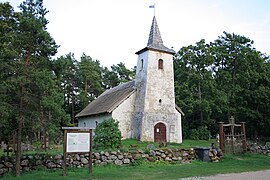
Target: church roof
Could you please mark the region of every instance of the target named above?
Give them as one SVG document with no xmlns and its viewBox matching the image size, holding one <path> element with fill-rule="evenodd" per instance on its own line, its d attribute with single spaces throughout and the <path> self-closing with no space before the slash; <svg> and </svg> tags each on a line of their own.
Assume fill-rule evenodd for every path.
<svg viewBox="0 0 270 180">
<path fill-rule="evenodd" d="M 100 114 L 109 113 L 110 113 L 117 107 L 132 94 L 135 92 L 135 81 L 131 81 L 123 84 L 121 84 L 113 88 L 108 90 L 103 93 L 96 99 L 86 106 L 81 112 L 76 115 L 76 118 Z"/>
<path fill-rule="evenodd" d="M 170 49 L 163 45 L 163 43 L 160 32 L 158 26 L 155 16 L 153 18 L 151 27 L 148 40 L 147 47 L 143 48 L 143 49 L 137 52 L 136 53 L 136 54 L 140 54 L 148 50 L 152 50 L 164 52 L 172 54 L 175 54 L 175 51 L 172 49 Z"/>
</svg>

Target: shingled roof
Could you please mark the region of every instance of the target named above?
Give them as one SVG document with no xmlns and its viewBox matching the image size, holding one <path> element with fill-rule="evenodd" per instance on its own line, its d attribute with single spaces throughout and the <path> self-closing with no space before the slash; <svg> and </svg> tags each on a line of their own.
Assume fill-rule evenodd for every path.
<svg viewBox="0 0 270 180">
<path fill-rule="evenodd" d="M 81 112 L 76 115 L 76 118 L 80 117 L 84 117 L 94 115 L 108 113 L 110 113 L 131 95 L 135 92 L 135 81 L 131 81 L 117 86 L 104 92 L 100 96 L 85 107 Z"/>
<path fill-rule="evenodd" d="M 134 54 L 140 54 L 148 50 L 154 50 L 164 52 L 171 54 L 175 54 L 175 51 L 164 46 L 163 43 L 159 29 L 157 23 L 155 16 L 154 15 L 152 22 L 151 29 L 149 35 L 148 44 L 147 42 L 147 47 L 146 47 L 139 51 Z"/>
</svg>

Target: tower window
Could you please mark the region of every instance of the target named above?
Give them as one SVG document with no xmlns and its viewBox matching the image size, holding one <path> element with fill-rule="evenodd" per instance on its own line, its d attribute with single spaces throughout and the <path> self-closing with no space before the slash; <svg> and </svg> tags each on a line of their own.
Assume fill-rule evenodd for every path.
<svg viewBox="0 0 270 180">
<path fill-rule="evenodd" d="M 163 69 L 163 61 L 164 60 L 160 59 L 158 61 L 158 69 Z"/>
<path fill-rule="evenodd" d="M 143 70 L 143 68 L 144 64 L 143 59 L 141 59 L 141 70 Z"/>
<path fill-rule="evenodd" d="M 159 103 L 163 102 L 161 101 L 163 100 L 159 99 Z"/>
</svg>

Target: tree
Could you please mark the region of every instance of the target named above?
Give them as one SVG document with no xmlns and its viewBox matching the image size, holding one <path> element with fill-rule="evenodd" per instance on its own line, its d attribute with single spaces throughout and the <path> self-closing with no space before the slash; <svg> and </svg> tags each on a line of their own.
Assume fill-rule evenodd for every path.
<svg viewBox="0 0 270 180">
<path fill-rule="evenodd" d="M 83 54 L 81 58 L 81 60 L 78 64 L 78 75 L 80 80 L 79 81 L 79 87 L 78 104 L 78 108 L 76 109 L 80 110 L 84 108 L 89 102 L 94 100 L 96 98 L 101 94 L 103 90 L 101 82 L 101 68 L 100 64 L 98 60 L 94 60 L 89 56 Z"/>
<path fill-rule="evenodd" d="M 0 91 L 0 118 L 1 122 L 0 127 L 0 136 L 2 141 L 6 141 L 11 138 L 16 127 L 14 126 L 15 122 L 15 118 L 17 115 L 16 107 L 14 107 L 15 99 L 10 90 L 14 87 L 14 83 L 8 79 L 9 77 L 14 74 L 15 70 L 15 65 L 14 67 L 15 62 L 13 61 L 18 55 L 18 53 L 14 47 L 15 47 L 16 32 L 18 27 L 18 18 L 19 14 L 15 12 L 12 6 L 8 3 L 0 3 L 0 27 L 1 31 L 0 40 L 0 78 L 1 82 Z"/>
<path fill-rule="evenodd" d="M 213 53 L 215 53 L 215 78 L 219 89 L 226 93 L 227 99 L 228 113 L 227 111 L 228 116 L 234 115 L 238 122 L 243 121 L 248 123 L 247 127 L 250 135 L 254 136 L 270 134 L 262 131 L 265 126 L 269 124 L 269 101 L 270 95 L 269 86 L 270 88 L 269 79 L 269 72 L 268 68 L 269 64 L 267 61 L 268 57 L 252 47 L 253 41 L 246 37 L 234 34 L 231 34 L 224 32 L 224 36 L 219 37 L 212 45 L 213 47 Z"/>
<path fill-rule="evenodd" d="M 214 92 L 215 85 L 210 68 L 213 63 L 213 59 L 211 55 L 209 47 L 204 40 L 200 40 L 202 41 L 196 43 L 196 45 L 190 45 L 190 46 L 181 48 L 176 55 L 174 60 L 175 66 L 175 80 L 176 98 L 176 102 L 185 112 L 185 118 L 189 121 L 183 121 L 187 123 L 183 126 L 185 127 L 184 134 L 186 136 L 191 133 L 191 129 L 196 129 L 200 127 L 205 127 L 211 128 L 212 122 L 211 118 L 212 112 L 213 100 L 212 96 Z"/>
<path fill-rule="evenodd" d="M 74 121 L 75 111 L 76 97 L 75 97 L 78 92 L 79 79 L 77 75 L 78 67 L 78 61 L 74 58 L 74 54 L 70 53 L 53 60 L 52 64 L 52 68 L 58 80 L 58 86 L 61 88 L 64 99 L 64 107 L 63 107 L 66 113 L 70 115 L 71 123 L 74 124 L 75 120 Z"/>
<path fill-rule="evenodd" d="M 72 53 L 68 54 L 60 57 L 52 61 L 52 67 L 53 71 L 57 77 L 59 86 L 62 90 L 64 97 L 64 108 L 67 114 L 70 114 L 71 120 L 71 124 L 76 124 L 75 114 L 81 111 L 87 104 L 95 99 L 106 89 L 114 87 L 121 83 L 129 81 L 135 75 L 134 70 L 128 70 L 122 62 L 117 65 L 113 65 L 110 70 L 106 67 L 101 67 L 99 60 L 94 60 L 89 56 L 85 54 L 81 55 L 80 61 L 77 61 Z"/>
<path fill-rule="evenodd" d="M 224 32 L 224 35 L 219 37 L 216 41 L 207 44 L 203 41 L 198 42 L 195 46 L 191 45 L 190 46 L 181 48 L 175 57 L 175 80 L 176 102 L 182 108 L 185 113 L 184 122 L 184 136 L 193 129 L 201 129 L 206 125 L 211 131 L 212 135 L 217 134 L 217 123 L 220 121 L 228 121 L 229 117 L 234 115 L 236 122 L 247 121 L 247 132 L 249 137 L 264 136 L 269 136 L 270 132 L 266 127 L 270 124 L 269 111 L 270 87 L 269 56 L 263 54 L 252 47 L 253 41 L 243 36 Z"/>
<path fill-rule="evenodd" d="M 116 65 L 112 65 L 110 70 L 106 67 L 105 66 L 102 70 L 102 84 L 105 89 L 109 89 L 123 83 L 133 80 L 135 76 L 135 69 L 137 68 L 132 68 L 134 69 L 130 70 L 126 68 L 124 63 L 120 62 L 120 63 Z"/>
<path fill-rule="evenodd" d="M 97 125 L 96 129 L 94 130 L 95 134 L 93 143 L 96 148 L 119 148 L 121 144 L 121 132 L 119 129 L 119 123 L 115 120 L 111 118 L 109 119 L 107 119 Z"/>
<path fill-rule="evenodd" d="M 27 134 L 36 126 L 42 124 L 44 128 L 51 124 L 60 122 L 54 119 L 64 119 L 64 113 L 59 106 L 57 101 L 59 96 L 57 87 L 54 86 L 54 76 L 52 73 L 51 68 L 50 57 L 54 55 L 57 51 L 57 46 L 54 40 L 46 30 L 46 26 L 48 23 L 45 16 L 48 11 L 44 8 L 42 0 L 26 0 L 20 6 L 20 12 L 15 13 L 12 7 L 7 3 L 1 4 L 1 27 L 3 24 L 3 29 L 1 38 L 4 39 L 1 50 L 1 61 L 6 66 L 0 69 L 6 69 L 1 74 L 1 79 L 5 84 L 1 90 L 1 97 L 3 96 L 5 100 L 1 106 L 1 108 L 11 109 L 0 118 L 7 118 L 7 120 L 17 126 L 17 139 L 16 164 L 16 175 L 20 176 L 20 166 L 21 148 L 22 134 Z M 49 101 L 50 98 L 52 98 L 51 104 L 45 103 Z M 43 135 L 45 136 L 47 130 L 43 130 Z M 6 96 L 2 94 L 6 92 Z"/>
<path fill-rule="evenodd" d="M 63 108 L 64 100 L 61 90 L 58 86 L 56 78 L 50 70 L 43 69 L 35 72 L 33 80 L 35 83 L 33 84 L 31 89 L 36 91 L 36 97 L 32 103 L 37 107 L 31 109 L 33 110 L 36 109 L 37 111 L 28 122 L 25 123 L 26 128 L 29 129 L 27 134 L 30 138 L 34 134 L 37 140 L 41 138 L 36 135 L 42 133 L 44 142 L 44 149 L 47 150 L 46 141 L 47 137 L 49 136 L 53 139 L 57 138 L 61 133 L 60 129 L 61 125 L 67 124 L 67 120 L 69 120 Z"/>
<path fill-rule="evenodd" d="M 114 87 L 118 85 L 119 83 L 120 85 L 120 82 L 116 73 L 110 70 L 106 67 L 103 67 L 102 70 L 102 85 L 104 89 L 109 89 Z"/>
<path fill-rule="evenodd" d="M 133 80 L 135 76 L 135 72 L 134 70 L 132 71 L 127 68 L 126 68 L 124 63 L 120 62 L 120 63 L 116 65 L 112 65 L 111 67 L 112 71 L 116 73 L 118 78 L 120 82 L 120 83 L 124 83 L 132 80 L 132 78 Z"/>
<path fill-rule="evenodd" d="M 21 143 L 21 139 L 22 127 L 23 123 L 26 119 L 31 117 L 34 112 L 38 112 L 41 110 L 37 107 L 38 102 L 32 102 L 38 99 L 35 95 L 31 89 L 36 81 L 32 81 L 34 75 L 40 68 L 49 67 L 49 57 L 53 55 L 57 52 L 57 45 L 53 39 L 46 30 L 46 26 L 48 22 L 45 17 L 46 13 L 48 12 L 43 6 L 42 0 L 28 0 L 23 2 L 20 6 L 21 13 L 20 13 L 17 39 L 17 43 L 19 52 L 18 62 L 20 67 L 21 67 L 18 74 L 21 81 L 18 83 L 20 88 L 19 103 L 18 131 L 16 167 L 16 175 L 18 176 L 20 173 L 20 163 Z M 32 111 L 34 107 L 37 111 Z"/>
</svg>

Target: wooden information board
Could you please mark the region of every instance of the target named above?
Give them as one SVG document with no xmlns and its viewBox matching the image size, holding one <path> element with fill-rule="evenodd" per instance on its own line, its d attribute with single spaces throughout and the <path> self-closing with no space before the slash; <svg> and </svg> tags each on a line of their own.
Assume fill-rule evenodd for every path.
<svg viewBox="0 0 270 180">
<path fill-rule="evenodd" d="M 63 172 L 63 176 L 66 176 L 66 162 L 67 154 L 89 154 L 89 167 L 90 175 L 92 175 L 92 129 L 85 127 L 62 127 L 62 128 L 64 131 L 64 157 Z"/>
</svg>

